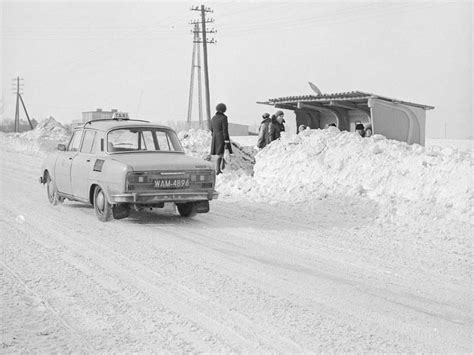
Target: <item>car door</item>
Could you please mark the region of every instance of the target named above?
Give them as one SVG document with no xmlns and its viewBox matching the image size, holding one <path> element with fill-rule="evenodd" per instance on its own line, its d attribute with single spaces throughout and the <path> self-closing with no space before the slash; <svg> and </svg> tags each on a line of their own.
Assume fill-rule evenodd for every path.
<svg viewBox="0 0 474 355">
<path fill-rule="evenodd" d="M 58 190 L 63 193 L 71 195 L 72 194 L 71 179 L 71 172 L 72 162 L 74 158 L 78 153 L 82 136 L 82 128 L 74 131 L 66 151 L 62 152 L 56 161 L 55 169 L 55 173 L 56 183 Z"/>
<path fill-rule="evenodd" d="M 84 131 L 84 135 L 80 149 L 77 155 L 73 158 L 72 163 L 71 175 L 72 179 L 72 187 L 73 195 L 78 198 L 88 200 L 89 196 L 90 180 L 90 175 L 93 170 L 93 166 L 95 162 L 95 156 L 97 148 L 96 139 L 97 141 L 97 132 L 89 129 Z"/>
</svg>

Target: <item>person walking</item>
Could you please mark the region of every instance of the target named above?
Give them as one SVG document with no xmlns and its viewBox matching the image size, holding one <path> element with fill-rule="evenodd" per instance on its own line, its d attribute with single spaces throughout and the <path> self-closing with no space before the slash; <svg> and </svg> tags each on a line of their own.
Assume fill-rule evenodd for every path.
<svg viewBox="0 0 474 355">
<path fill-rule="evenodd" d="M 268 127 L 271 121 L 270 114 L 265 112 L 262 116 L 262 121 L 259 128 L 259 132 L 257 146 L 258 148 L 263 149 L 269 142 L 269 131 Z"/>
<path fill-rule="evenodd" d="M 271 123 L 269 125 L 269 138 L 270 142 L 271 142 L 280 138 L 281 134 L 281 132 L 285 131 L 285 127 L 284 124 L 285 122 L 284 117 L 284 113 L 280 110 L 279 109 L 272 117 Z"/>
<path fill-rule="evenodd" d="M 216 107 L 216 114 L 212 117 L 211 122 L 211 127 L 210 127 L 212 135 L 211 148 L 211 155 L 217 155 L 216 170 L 217 175 L 221 174 L 223 169 L 225 168 L 225 162 L 223 158 L 224 154 L 224 150 L 227 149 L 231 155 L 232 151 L 228 130 L 228 117 L 224 114 L 226 111 L 226 105 L 220 102 Z"/>
</svg>

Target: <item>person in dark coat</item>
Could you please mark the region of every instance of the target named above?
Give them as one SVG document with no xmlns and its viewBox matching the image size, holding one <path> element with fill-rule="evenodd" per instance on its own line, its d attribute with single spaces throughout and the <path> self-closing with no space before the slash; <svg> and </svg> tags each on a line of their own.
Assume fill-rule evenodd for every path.
<svg viewBox="0 0 474 355">
<path fill-rule="evenodd" d="M 257 147 L 261 149 L 265 147 L 270 141 L 269 140 L 269 131 L 268 127 L 271 121 L 270 114 L 265 112 L 262 116 L 263 119 L 260 125 L 258 138 Z"/>
<path fill-rule="evenodd" d="M 360 123 L 358 123 L 357 125 L 356 123 L 355 130 L 360 136 L 365 137 L 365 134 L 364 125 Z"/>
<path fill-rule="evenodd" d="M 271 124 L 270 122 L 269 129 L 269 138 L 270 142 L 271 142 L 280 138 L 281 134 L 281 132 L 285 131 L 285 127 L 284 124 L 285 122 L 284 117 L 284 113 L 280 110 L 279 109 L 272 117 Z"/>
<path fill-rule="evenodd" d="M 226 104 L 221 103 L 216 106 L 216 113 L 211 120 L 211 127 L 210 127 L 212 135 L 211 148 L 211 155 L 217 155 L 216 171 L 219 175 L 225 167 L 225 162 L 223 158 L 225 148 L 228 149 L 230 154 L 232 151 L 228 130 L 228 117 L 224 114 L 226 110 Z"/>
</svg>

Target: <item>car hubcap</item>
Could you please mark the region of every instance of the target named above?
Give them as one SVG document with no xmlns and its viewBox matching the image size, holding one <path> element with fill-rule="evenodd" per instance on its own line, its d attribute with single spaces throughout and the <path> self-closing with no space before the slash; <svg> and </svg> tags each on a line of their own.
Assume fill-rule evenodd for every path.
<svg viewBox="0 0 474 355">
<path fill-rule="evenodd" d="M 103 195 L 102 191 L 99 191 L 96 198 L 96 203 L 97 207 L 100 212 L 103 212 L 105 205 L 104 195 Z"/>
<path fill-rule="evenodd" d="M 54 191 L 51 185 L 51 183 L 49 180 L 47 186 L 47 190 L 48 196 L 50 201 L 52 201 L 54 197 Z"/>
</svg>

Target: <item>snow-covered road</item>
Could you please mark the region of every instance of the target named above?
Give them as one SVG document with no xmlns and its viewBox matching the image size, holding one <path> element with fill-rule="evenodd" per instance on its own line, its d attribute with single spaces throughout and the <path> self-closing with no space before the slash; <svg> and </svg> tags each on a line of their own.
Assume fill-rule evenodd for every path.
<svg viewBox="0 0 474 355">
<path fill-rule="evenodd" d="M 2 313 L 1 332 L 2 352 L 144 352 L 157 351 L 182 352 L 306 352 L 310 351 L 451 352 L 473 352 L 471 226 L 464 222 L 437 220 L 427 216 L 385 218 L 379 207 L 368 199 L 328 198 L 313 204 L 311 208 L 256 204 L 244 201 L 219 200 L 211 202 L 211 212 L 191 219 L 180 218 L 171 208 L 155 212 L 135 213 L 128 219 L 106 223 L 99 222 L 90 207 L 69 201 L 58 207 L 49 206 L 44 188 L 38 182 L 41 159 L 37 156 L 2 150 L 1 155 L 1 189 L 0 222 L 2 241 L 1 271 Z"/>
</svg>

